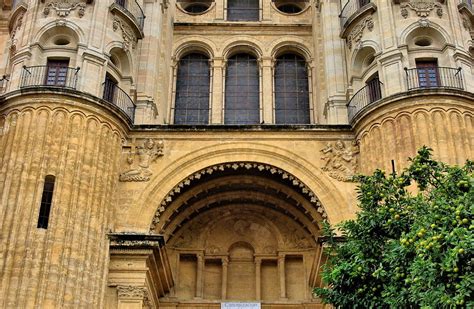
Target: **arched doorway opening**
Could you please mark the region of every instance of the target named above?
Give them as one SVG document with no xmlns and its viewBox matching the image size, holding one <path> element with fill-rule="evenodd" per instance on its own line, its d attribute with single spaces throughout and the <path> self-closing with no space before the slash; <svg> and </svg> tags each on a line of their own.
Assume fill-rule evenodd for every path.
<svg viewBox="0 0 474 309">
<path fill-rule="evenodd" d="M 316 303 L 311 293 L 320 263 L 319 245 L 317 239 L 321 233 L 321 224 L 327 217 L 323 207 L 313 192 L 296 177 L 274 166 L 252 162 L 232 162 L 212 166 L 192 174 L 177 185 L 161 202 L 150 229 L 150 233 L 163 235 L 166 242 L 167 251 L 175 284 L 173 291 L 161 298 L 159 303 L 168 307 L 178 303 L 180 308 L 194 307 L 204 303 L 217 303 L 227 301 L 256 301 L 265 304 L 277 304 L 291 306 Z"/>
</svg>

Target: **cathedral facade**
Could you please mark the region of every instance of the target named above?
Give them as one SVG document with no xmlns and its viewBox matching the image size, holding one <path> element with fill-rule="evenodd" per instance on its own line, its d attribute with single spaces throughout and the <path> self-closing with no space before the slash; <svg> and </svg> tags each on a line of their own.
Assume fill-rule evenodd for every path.
<svg viewBox="0 0 474 309">
<path fill-rule="evenodd" d="M 422 144 L 433 148 L 436 159 L 456 165 L 474 157 L 474 10 L 471 0 L 16 0 L 0 0 L 0 207 L 1 211 L 0 308 L 222 308 L 242 308 L 325 308 L 323 302 L 312 294 L 312 289 L 321 285 L 320 268 L 325 262 L 321 235 L 324 221 L 334 224 L 354 217 L 357 210 L 355 174 L 380 170 L 400 172 Z"/>
</svg>

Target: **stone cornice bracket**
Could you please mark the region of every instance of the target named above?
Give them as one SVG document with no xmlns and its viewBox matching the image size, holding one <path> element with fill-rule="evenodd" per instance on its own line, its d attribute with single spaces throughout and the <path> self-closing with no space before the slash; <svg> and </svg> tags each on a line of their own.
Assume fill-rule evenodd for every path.
<svg viewBox="0 0 474 309">
<path fill-rule="evenodd" d="M 354 176 L 358 168 L 358 164 L 359 146 L 357 141 L 353 141 L 349 146 L 344 141 L 340 140 L 333 143 L 328 143 L 324 148 L 319 151 L 322 153 L 321 159 L 324 163 L 322 170 L 328 173 L 329 176 L 337 180 L 347 182 L 354 181 Z"/>
<path fill-rule="evenodd" d="M 45 0 L 41 0 L 42 3 L 46 3 L 45 8 L 44 6 L 43 12 L 44 16 L 48 16 L 50 14 L 51 10 L 55 11 L 57 16 L 63 18 L 69 16 L 71 12 L 77 9 L 79 18 L 82 18 L 85 14 L 86 4 L 91 4 L 94 0 L 55 0 L 51 1 Z"/>
<path fill-rule="evenodd" d="M 434 0 L 411 0 L 400 4 L 401 15 L 405 18 L 409 18 L 409 9 L 415 12 L 418 17 L 425 18 L 429 17 L 432 11 L 436 9 L 436 13 L 440 19 L 443 15 L 443 7 L 438 1 Z"/>
<path fill-rule="evenodd" d="M 118 297 L 121 298 L 143 299 L 147 293 L 147 291 L 145 287 L 134 286 L 128 285 L 130 286 L 117 286 Z"/>
<path fill-rule="evenodd" d="M 366 28 L 370 31 L 372 31 L 374 27 L 374 24 L 372 16 L 368 16 L 355 26 L 354 27 L 346 39 L 348 48 L 351 50 L 353 46 L 361 41 L 364 31 L 365 27 Z"/>
<path fill-rule="evenodd" d="M 149 138 L 145 140 L 144 139 L 143 144 L 135 147 L 131 147 L 127 158 L 127 162 L 130 167 L 128 170 L 120 174 L 119 179 L 122 182 L 140 182 L 149 181 L 153 173 L 150 169 L 150 165 L 156 161 L 159 157 L 163 156 L 164 143 L 163 140 L 157 140 Z M 136 157 L 139 161 L 135 164 Z"/>
<path fill-rule="evenodd" d="M 123 45 L 123 49 L 126 51 L 130 49 L 130 48 L 135 49 L 138 41 L 138 39 L 131 27 L 127 25 L 127 23 L 118 17 L 116 15 L 113 19 L 113 31 L 115 32 L 120 29 L 122 33 Z"/>
</svg>

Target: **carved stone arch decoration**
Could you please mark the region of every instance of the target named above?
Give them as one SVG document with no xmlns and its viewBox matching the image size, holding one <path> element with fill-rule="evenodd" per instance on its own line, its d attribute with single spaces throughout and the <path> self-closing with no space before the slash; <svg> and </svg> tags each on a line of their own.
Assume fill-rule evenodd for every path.
<svg viewBox="0 0 474 309">
<path fill-rule="evenodd" d="M 230 162 L 215 165 L 202 169 L 185 178 L 174 187 L 164 198 L 161 202 L 153 218 L 150 228 L 150 233 L 164 233 L 166 229 L 181 210 L 177 208 L 169 211 L 165 220 L 162 220 L 162 216 L 169 207 L 176 200 L 180 198 L 183 193 L 194 185 L 201 183 L 207 179 L 210 179 L 220 174 L 223 175 L 241 172 L 246 172 L 258 176 L 259 174 L 266 175 L 276 181 L 277 179 L 288 187 L 292 188 L 294 192 L 305 198 L 305 201 L 297 198 L 290 202 L 297 208 L 299 207 L 301 212 L 309 216 L 307 221 L 317 225 L 323 220 L 327 220 L 328 216 L 320 201 L 313 191 L 308 188 L 303 182 L 293 175 L 281 169 L 271 165 L 253 162 Z M 189 204 L 189 200 L 179 202 L 185 205 Z M 264 199 L 257 196 L 255 200 L 260 201 Z M 298 216 L 294 215 L 295 219 Z M 220 205 L 216 204 L 216 207 Z"/>
<path fill-rule="evenodd" d="M 87 4 L 91 4 L 94 0 L 41 0 L 41 2 L 45 4 L 43 11 L 44 16 L 49 16 L 52 10 L 54 11 L 57 17 L 64 18 L 69 16 L 73 11 L 77 11 L 77 17 L 82 18 L 85 14 Z"/>
<path fill-rule="evenodd" d="M 204 55 L 210 59 L 213 59 L 215 54 L 214 48 L 206 42 L 195 40 L 192 40 L 183 42 L 174 48 L 173 58 L 174 56 L 175 61 L 179 61 L 183 57 L 191 53 L 199 53 Z"/>
<path fill-rule="evenodd" d="M 307 63 L 310 63 L 313 59 L 312 53 L 309 47 L 305 45 L 303 41 L 296 39 L 298 38 L 288 40 L 287 38 L 283 39 L 284 38 L 275 41 L 270 48 L 270 52 L 273 59 L 275 59 L 279 56 L 286 53 L 295 53 L 301 56 L 305 59 Z"/>
<path fill-rule="evenodd" d="M 243 38 L 235 41 L 227 42 L 226 43 L 225 47 L 222 52 L 224 59 L 228 59 L 234 55 L 240 53 L 248 53 L 254 56 L 258 59 L 260 59 L 264 56 L 263 51 L 261 47 L 259 42 L 252 38 L 247 38 Z M 234 40 L 236 39 L 231 39 Z"/>
</svg>

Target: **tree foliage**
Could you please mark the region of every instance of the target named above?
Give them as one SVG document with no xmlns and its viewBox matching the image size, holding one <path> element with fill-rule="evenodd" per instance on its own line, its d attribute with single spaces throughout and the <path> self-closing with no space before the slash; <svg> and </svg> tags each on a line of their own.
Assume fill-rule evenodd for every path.
<svg viewBox="0 0 474 309">
<path fill-rule="evenodd" d="M 445 165 L 432 159 L 430 148 L 422 147 L 415 158 L 411 159 L 411 165 L 400 175 L 387 175 L 378 169 L 372 176 L 359 176 L 358 198 L 360 209 L 356 219 L 344 222 L 336 227 L 345 239 L 342 243 L 336 241 L 334 228 L 326 225 L 328 263 L 323 267 L 323 280 L 328 287 L 315 289 L 315 293 L 326 302 L 341 308 L 441 308 L 474 308 L 473 292 L 474 282 L 473 264 L 474 236 L 473 214 L 474 206 L 474 163 L 469 161 L 462 167 Z M 409 186 L 416 183 L 418 189 L 414 190 L 415 186 Z"/>
</svg>

